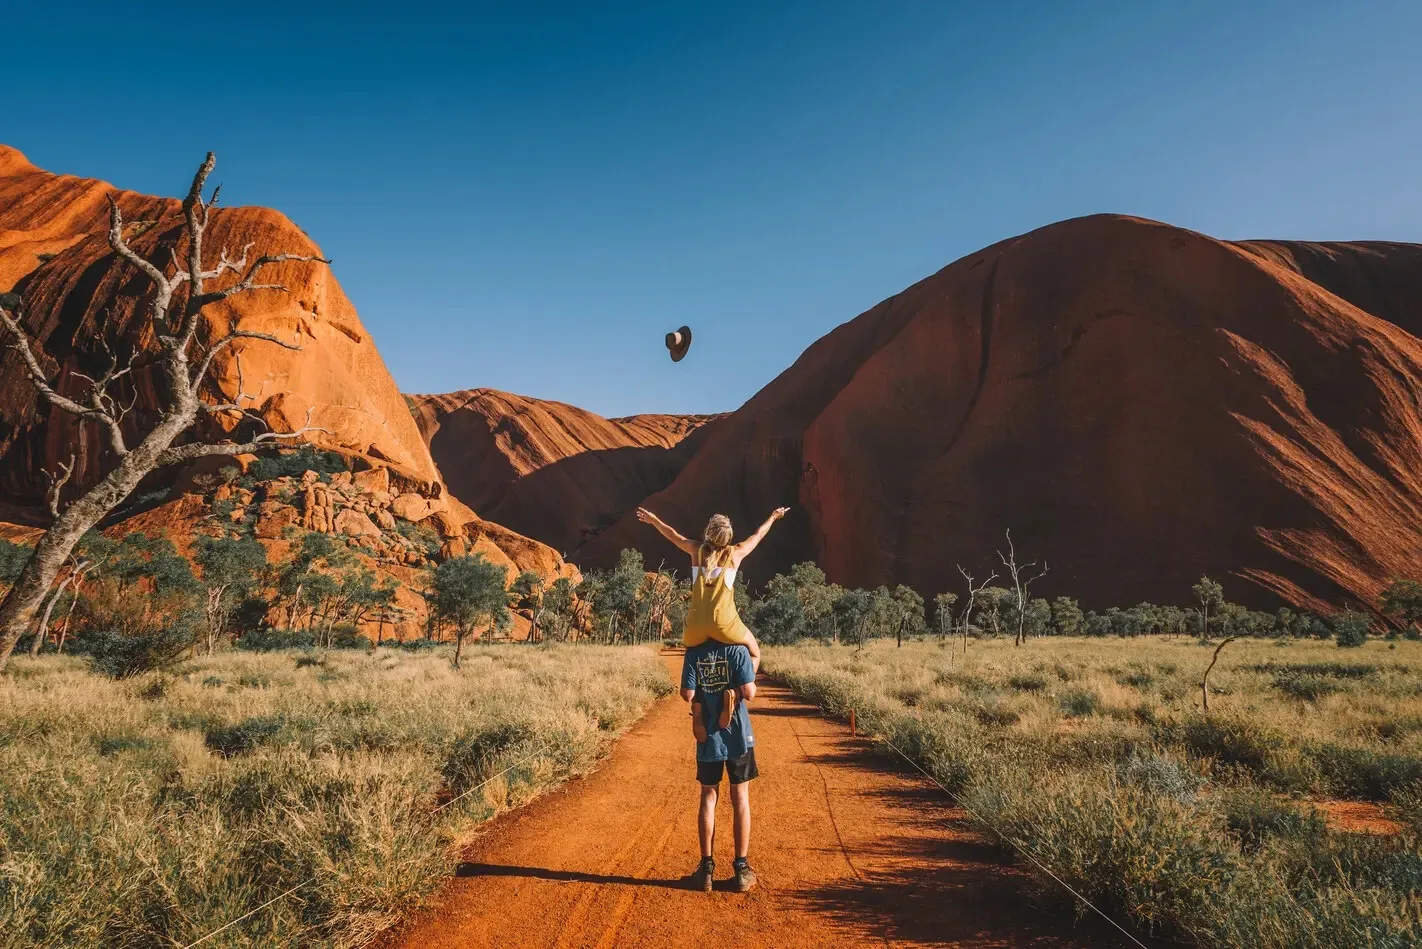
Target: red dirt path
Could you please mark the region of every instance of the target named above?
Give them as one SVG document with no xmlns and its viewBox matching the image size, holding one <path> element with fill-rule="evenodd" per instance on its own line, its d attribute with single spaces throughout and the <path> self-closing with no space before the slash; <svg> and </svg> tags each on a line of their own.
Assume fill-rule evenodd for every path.
<svg viewBox="0 0 1422 949">
<path fill-rule="evenodd" d="M 761 778 L 752 784 L 753 826 L 751 857 L 761 885 L 746 895 L 729 893 L 720 879 L 713 895 L 685 889 L 680 879 L 697 864 L 694 766 L 686 707 L 676 696 L 660 700 L 619 743 L 599 770 L 496 820 L 466 851 L 463 863 L 437 903 L 384 945 L 428 949 L 451 947 L 726 947 L 993 946 L 1069 947 L 1116 945 L 1104 928 L 1085 924 L 1074 929 L 1068 913 L 1041 909 L 1024 895 L 1024 873 L 1002 859 L 940 791 L 914 772 L 901 771 L 783 687 L 765 682 L 752 708 Z M 729 875 L 732 851 L 727 795 L 722 794 L 717 831 L 718 879 Z M 680 655 L 666 655 L 669 670 L 679 669 Z"/>
</svg>

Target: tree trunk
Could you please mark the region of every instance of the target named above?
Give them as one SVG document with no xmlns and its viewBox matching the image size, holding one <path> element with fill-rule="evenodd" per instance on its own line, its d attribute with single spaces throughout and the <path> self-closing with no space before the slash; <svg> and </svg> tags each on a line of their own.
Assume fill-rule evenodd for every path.
<svg viewBox="0 0 1422 949">
<path fill-rule="evenodd" d="M 1203 711 L 1208 713 L 1209 709 L 1208 698 L 1208 680 L 1210 673 L 1213 669 L 1223 648 L 1238 637 L 1229 637 L 1222 641 L 1216 649 L 1211 662 L 1203 675 L 1201 684 Z"/>
<path fill-rule="evenodd" d="M 453 660 L 453 665 L 455 669 L 459 669 L 462 651 L 462 646 L 466 633 L 462 630 L 456 630 L 456 649 Z"/>
<path fill-rule="evenodd" d="M 190 412 L 178 412 L 166 418 L 104 478 L 90 491 L 69 505 L 40 539 L 16 582 L 0 603 L 0 672 L 4 670 L 18 640 L 31 625 L 40 606 L 60 570 L 83 535 L 131 494 L 145 475 L 157 467 L 158 457 L 195 420 L 195 408 Z"/>
<path fill-rule="evenodd" d="M 48 635 L 48 629 L 53 610 L 69 584 L 76 577 L 76 571 L 71 571 L 70 575 L 60 582 L 53 595 L 49 598 L 30 648 L 31 657 L 38 655 Z"/>
<path fill-rule="evenodd" d="M 86 566 L 79 571 L 80 575 L 74 587 L 70 603 L 66 612 L 65 618 L 60 628 L 57 646 L 57 652 L 62 654 L 62 650 L 66 640 L 68 631 L 83 581 L 83 575 L 90 568 Z"/>
</svg>

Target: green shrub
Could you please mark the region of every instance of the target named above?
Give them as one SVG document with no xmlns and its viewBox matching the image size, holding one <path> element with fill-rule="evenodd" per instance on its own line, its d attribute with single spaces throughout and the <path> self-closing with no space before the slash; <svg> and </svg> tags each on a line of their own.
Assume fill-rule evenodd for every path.
<svg viewBox="0 0 1422 949">
<path fill-rule="evenodd" d="M 305 630 L 288 630 L 265 628 L 259 628 L 248 631 L 235 641 L 234 646 L 239 649 L 257 652 L 264 652 L 276 650 L 303 649 L 314 648 L 317 639 L 313 632 Z"/>
<path fill-rule="evenodd" d="M 303 445 L 297 449 L 272 456 L 258 458 L 249 466 L 246 477 L 255 482 L 271 481 L 283 477 L 300 478 L 308 469 L 327 476 L 349 469 L 345 458 L 337 453 L 318 450 L 309 445 Z"/>
<path fill-rule="evenodd" d="M 1163 795 L 1181 803 L 1193 801 L 1204 783 L 1203 778 L 1181 761 L 1155 752 L 1134 750 L 1121 768 L 1121 780 L 1156 794 Z"/>
<path fill-rule="evenodd" d="M 1308 674 L 1295 675 L 1276 674 L 1273 686 L 1291 697 L 1306 701 L 1315 701 L 1320 697 L 1338 692 L 1342 688 L 1335 680 L 1321 676 Z"/>
<path fill-rule="evenodd" d="M 1227 792 L 1222 802 L 1227 829 L 1247 848 L 1258 848 L 1266 839 L 1282 837 L 1305 841 L 1312 845 L 1318 842 L 1327 832 L 1326 822 L 1313 807 L 1305 810 L 1280 800 L 1265 790 L 1249 786 L 1243 786 Z"/>
<path fill-rule="evenodd" d="M 204 734 L 204 740 L 208 748 L 226 757 L 247 753 L 264 744 L 271 743 L 287 725 L 286 715 L 255 716 L 229 726 L 211 728 Z"/>
<path fill-rule="evenodd" d="M 175 623 L 169 626 L 141 631 L 130 636 L 111 630 L 88 632 L 77 638 L 74 647 L 74 652 L 89 656 L 91 666 L 95 672 L 117 679 L 127 678 L 145 673 L 171 669 L 184 659 L 196 641 L 196 634 L 192 627 L 183 623 Z"/>
<path fill-rule="evenodd" d="M 1341 797 L 1380 801 L 1388 800 L 1394 793 L 1409 790 L 1422 781 L 1422 758 L 1412 755 L 1382 751 L 1371 748 L 1346 746 L 1329 743 L 1309 749 L 1331 791 Z"/>
<path fill-rule="evenodd" d="M 1008 678 L 1007 683 L 1013 689 L 1024 692 L 1037 692 L 1046 689 L 1048 683 L 1045 677 L 1038 674 L 1025 674 L 1023 675 L 1015 675 Z"/>
<path fill-rule="evenodd" d="M 1100 709 L 1100 698 L 1096 693 L 1083 690 L 1069 690 L 1058 696 L 1058 703 L 1064 714 L 1070 717 L 1084 717 L 1098 713 Z"/>
<path fill-rule="evenodd" d="M 1162 741 L 1181 745 L 1190 753 L 1199 757 L 1213 759 L 1224 764 L 1241 766 L 1254 771 L 1263 771 L 1271 753 L 1283 745 L 1283 737 L 1246 719 L 1233 717 L 1195 715 L 1181 721 L 1169 722 L 1159 727 L 1158 734 Z"/>
</svg>

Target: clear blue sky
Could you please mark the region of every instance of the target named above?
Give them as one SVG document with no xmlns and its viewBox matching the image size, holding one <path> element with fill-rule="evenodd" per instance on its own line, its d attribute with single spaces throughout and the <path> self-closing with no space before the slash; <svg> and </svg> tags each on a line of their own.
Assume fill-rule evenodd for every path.
<svg viewBox="0 0 1422 949">
<path fill-rule="evenodd" d="M 575 403 L 603 413 L 733 410 L 831 328 L 958 257 L 999 239 L 1068 217 L 1105 210 L 1143 215 L 1224 237 L 1422 240 L 1422 5 L 1414 2 L 883 2 L 608 2 L 467 4 L 431 14 L 429 4 L 337 4 L 320 13 L 260 4 L 221 4 L 113 3 L 26 4 L 6 10 L 0 136 L 42 166 L 153 193 L 180 194 L 205 149 L 217 151 L 225 200 L 280 208 L 323 245 L 403 391 L 432 393 L 485 385 Z M 683 322 L 695 327 L 696 347 L 679 366 L 667 360 L 661 335 Z"/>
</svg>

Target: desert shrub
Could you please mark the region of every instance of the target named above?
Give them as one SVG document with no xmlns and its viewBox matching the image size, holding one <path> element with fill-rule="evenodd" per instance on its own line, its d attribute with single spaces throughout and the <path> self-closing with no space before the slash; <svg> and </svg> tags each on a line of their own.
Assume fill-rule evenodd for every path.
<svg viewBox="0 0 1422 949">
<path fill-rule="evenodd" d="M 1008 678 L 1007 683 L 1013 689 L 1024 692 L 1037 692 L 1046 689 L 1048 684 L 1046 678 L 1038 674 L 1026 674 L 1014 675 Z"/>
<path fill-rule="evenodd" d="M 1273 683 L 1275 688 L 1292 697 L 1305 701 L 1315 701 L 1320 697 L 1338 692 L 1341 688 L 1336 680 L 1312 674 L 1276 675 Z"/>
<path fill-rule="evenodd" d="M 268 628 L 255 628 L 247 631 L 233 643 L 236 648 L 256 652 L 265 652 L 277 650 L 308 649 L 315 647 L 317 638 L 314 632 L 306 630 L 291 630 Z"/>
<path fill-rule="evenodd" d="M 1282 737 L 1261 725 L 1243 718 L 1235 717 L 1195 715 L 1183 720 L 1165 723 L 1157 731 L 1161 741 L 1182 745 L 1191 755 L 1257 771 L 1265 769 L 1270 753 L 1284 744 Z"/>
<path fill-rule="evenodd" d="M 96 672 L 117 679 L 173 668 L 182 661 L 198 638 L 193 627 L 182 622 L 166 626 L 144 630 L 128 635 L 109 630 L 86 632 L 75 640 L 74 652 L 89 656 L 92 669 Z"/>
<path fill-rule="evenodd" d="M 287 725 L 288 719 L 282 715 L 269 716 L 255 716 L 228 726 L 210 728 L 203 737 L 207 747 L 217 753 L 228 757 L 249 752 L 261 745 L 272 742 Z"/>
<path fill-rule="evenodd" d="M 1058 698 L 1058 703 L 1063 713 L 1069 717 L 1083 717 L 1099 713 L 1101 704 L 1100 697 L 1094 692 L 1078 689 L 1073 689 L 1063 692 Z"/>
<path fill-rule="evenodd" d="M 337 453 L 318 450 L 308 444 L 295 449 L 270 456 L 257 458 L 248 468 L 246 477 L 255 482 L 269 481 L 284 477 L 300 478 L 308 469 L 328 476 L 348 469 L 345 458 Z"/>
<path fill-rule="evenodd" d="M 1151 751 L 1134 750 L 1120 770 L 1122 780 L 1156 794 L 1163 795 L 1179 802 L 1186 803 L 1193 800 L 1204 783 L 1202 777 L 1181 760 Z"/>
<path fill-rule="evenodd" d="M 1139 689 L 1145 689 L 1151 686 L 1156 680 L 1155 675 L 1148 671 L 1142 670 L 1133 670 L 1116 676 L 1115 680 L 1118 684 Z"/>
<path fill-rule="evenodd" d="M 1222 799 L 1226 827 L 1248 848 L 1258 847 L 1268 838 L 1287 837 L 1315 843 L 1323 837 L 1327 829 L 1325 820 L 1312 808 L 1304 809 L 1279 799 L 1266 790 L 1245 784 L 1231 790 Z"/>
<path fill-rule="evenodd" d="M 1373 748 L 1326 743 L 1309 750 L 1330 790 L 1341 797 L 1386 801 L 1395 793 L 1414 787 L 1422 780 L 1422 757 L 1378 750 Z"/>
<path fill-rule="evenodd" d="M 1329 619 L 1329 625 L 1333 629 L 1337 646 L 1355 648 L 1363 645 L 1367 642 L 1372 626 L 1372 619 L 1370 615 L 1362 612 L 1349 610 L 1336 614 Z"/>
</svg>

